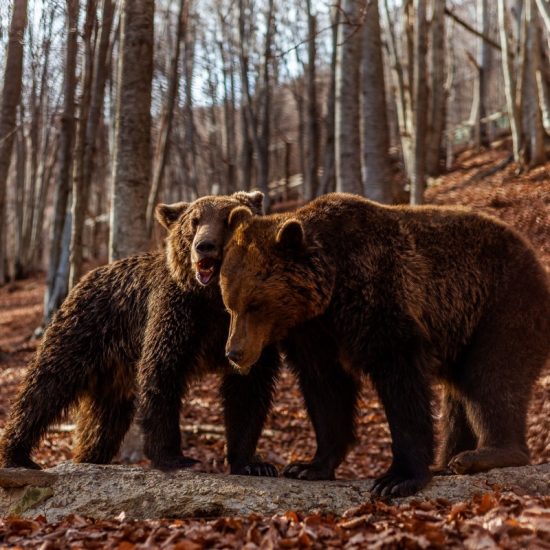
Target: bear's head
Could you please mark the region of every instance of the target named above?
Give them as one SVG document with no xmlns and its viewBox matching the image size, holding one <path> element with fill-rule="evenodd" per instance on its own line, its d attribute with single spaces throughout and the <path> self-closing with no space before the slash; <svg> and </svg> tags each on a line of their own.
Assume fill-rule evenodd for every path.
<svg viewBox="0 0 550 550">
<path fill-rule="evenodd" d="M 190 203 L 182 202 L 169 205 L 165 204 L 158 204 L 155 212 L 157 220 L 168 230 L 166 251 L 169 269 L 174 279 L 181 284 L 187 284 L 194 277 L 201 285 L 206 286 L 216 280 L 221 263 L 224 244 L 229 235 L 228 230 L 228 219 L 231 212 L 238 207 L 245 208 L 251 214 L 263 215 L 263 194 L 259 192 L 237 192 L 229 196 L 204 196 Z"/>
<path fill-rule="evenodd" d="M 241 207 L 232 211 L 229 218 L 229 229 L 232 234 L 225 247 L 220 276 L 222 299 L 231 316 L 230 331 L 226 347 L 227 358 L 239 372 L 246 374 L 258 359 L 264 347 L 282 340 L 292 328 L 323 313 L 331 300 L 335 271 L 313 234 L 309 235 L 300 221 L 286 214 L 261 217 L 253 216 L 249 209 Z"/>
</svg>

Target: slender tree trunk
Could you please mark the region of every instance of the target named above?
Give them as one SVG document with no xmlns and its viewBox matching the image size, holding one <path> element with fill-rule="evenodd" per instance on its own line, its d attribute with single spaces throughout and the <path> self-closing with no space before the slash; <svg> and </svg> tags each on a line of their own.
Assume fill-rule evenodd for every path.
<svg viewBox="0 0 550 550">
<path fill-rule="evenodd" d="M 498 7 L 499 29 L 502 53 L 502 64 L 506 98 L 508 115 L 512 134 L 514 160 L 521 168 L 523 165 L 523 146 L 521 122 L 521 116 L 520 111 L 516 102 L 516 84 L 514 76 L 509 43 L 510 29 L 508 19 L 507 9 L 505 0 L 498 0 Z"/>
<path fill-rule="evenodd" d="M 111 216 L 110 260 L 123 258 L 143 251 L 147 248 L 148 238 L 146 223 L 146 213 L 151 173 L 151 94 L 153 67 L 154 21 L 154 0 L 124 0 L 122 8 L 121 37 L 119 67 L 119 76 L 116 115 L 114 174 Z"/>
<path fill-rule="evenodd" d="M 270 80 L 271 46 L 273 31 L 273 0 L 268 0 L 268 7 L 266 15 L 265 38 L 262 65 L 262 81 L 260 93 L 261 97 L 260 115 L 257 117 L 254 112 L 248 74 L 248 54 L 245 44 L 248 38 L 246 34 L 245 13 L 244 1 L 239 0 L 239 30 L 240 48 L 241 82 L 246 120 L 246 125 L 250 134 L 253 148 L 256 156 L 257 178 L 257 186 L 264 194 L 264 205 L 267 212 L 270 207 L 270 200 L 268 184 L 269 176 L 269 150 L 271 103 Z"/>
<path fill-rule="evenodd" d="M 385 80 L 384 75 L 378 0 L 368 0 L 366 17 L 363 32 L 363 93 L 362 110 L 363 132 L 363 189 L 366 197 L 384 203 L 392 202 L 391 177 L 391 167 L 389 161 L 389 132 L 385 93 Z"/>
<path fill-rule="evenodd" d="M 338 47 L 338 30 L 340 18 L 340 0 L 337 0 L 332 11 L 332 41 L 329 89 L 327 95 L 327 112 L 324 125 L 325 129 L 324 157 L 323 172 L 320 189 L 320 194 L 328 193 L 335 190 L 336 186 L 335 173 L 335 105 L 336 83 L 336 71 Z"/>
<path fill-rule="evenodd" d="M 438 0 L 433 0 L 431 31 L 431 60 L 432 68 L 428 138 L 426 158 L 426 173 L 436 177 L 440 172 L 446 116 L 446 107 L 447 93 L 445 85 L 446 79 L 446 57 L 445 16 L 445 3 Z"/>
<path fill-rule="evenodd" d="M 397 46 L 397 40 L 391 16 L 388 0 L 384 1 L 388 32 L 388 48 L 392 70 L 394 84 L 393 88 L 401 148 L 405 172 L 410 180 L 413 167 L 413 149 L 412 104 L 410 89 L 410 84 L 406 84 L 403 66 L 402 66 Z"/>
<path fill-rule="evenodd" d="M 308 58 L 306 78 L 307 82 L 307 117 L 306 146 L 307 150 L 306 159 L 306 168 L 304 181 L 305 199 L 310 200 L 314 198 L 318 195 L 319 134 L 319 127 L 317 103 L 316 62 L 316 43 L 317 21 L 311 10 L 311 0 L 307 0 L 308 30 Z"/>
<path fill-rule="evenodd" d="M 184 58 L 183 62 L 185 75 L 185 103 L 184 112 L 185 130 L 183 159 L 186 175 L 186 186 L 190 196 L 195 198 L 199 195 L 196 166 L 197 152 L 195 135 L 196 135 L 194 116 L 193 87 L 194 77 L 195 33 L 188 32 L 185 41 Z"/>
<path fill-rule="evenodd" d="M 77 144 L 77 163 L 75 168 L 73 184 L 73 202 L 72 206 L 73 224 L 71 238 L 70 273 L 69 288 L 73 287 L 81 277 L 82 267 L 83 232 L 86 215 L 88 208 L 96 151 L 97 136 L 104 103 L 105 86 L 110 66 L 109 56 L 114 8 L 112 0 L 103 0 L 101 24 L 95 54 L 95 58 L 91 43 L 91 19 L 87 19 L 85 27 L 85 71 L 84 80 L 87 90 L 83 90 L 80 107 L 79 134 L 79 144 Z M 88 9 L 95 11 L 95 1 L 88 4 Z"/>
<path fill-rule="evenodd" d="M 22 83 L 24 35 L 27 21 L 27 0 L 18 0 L 14 2 L 8 42 L 0 112 L 0 233 L 2 237 L 0 241 L 0 286 L 6 282 L 6 270 L 5 247 L 6 207 L 5 203 L 8 176 L 16 130 L 16 115 L 21 96 Z"/>
<path fill-rule="evenodd" d="M 96 0 L 87 0 L 83 37 L 84 51 L 84 67 L 78 117 L 72 187 L 72 224 L 70 250 L 69 283 L 69 290 L 73 288 L 81 276 L 83 251 L 83 230 L 87 207 L 91 177 L 84 181 L 85 150 L 90 148 L 87 143 L 88 136 L 87 131 L 93 82 L 94 66 L 94 53 L 93 36 L 95 24 Z"/>
<path fill-rule="evenodd" d="M 24 215 L 25 185 L 27 177 L 27 141 L 24 132 L 22 122 L 16 133 L 16 167 L 15 190 L 15 220 L 16 218 L 14 241 L 15 248 L 14 261 L 14 267 L 13 271 L 15 279 L 23 278 L 24 274 L 24 262 L 23 258 L 24 254 Z M 24 118 L 22 111 L 20 117 L 20 121 Z"/>
<path fill-rule="evenodd" d="M 536 0 L 537 5 L 547 30 L 548 35 L 550 36 L 550 2 L 547 0 Z"/>
<path fill-rule="evenodd" d="M 67 211 L 68 198 L 70 187 L 70 178 L 73 162 L 73 149 L 75 125 L 75 107 L 76 69 L 79 5 L 78 0 L 67 0 L 67 39 L 64 82 L 64 108 L 61 123 L 60 143 L 58 160 L 59 170 L 54 193 L 53 208 L 53 219 L 50 240 L 50 257 L 49 261 L 44 302 L 44 325 L 48 324 L 53 314 L 62 302 L 67 292 L 65 276 L 68 267 L 63 262 L 68 258 L 68 254 L 62 254 L 64 244 L 69 244 L 63 236 L 71 232 L 66 226 L 70 221 Z"/>
<path fill-rule="evenodd" d="M 361 172 L 360 121 L 359 102 L 361 42 L 362 36 L 360 7 L 358 0 L 342 0 L 341 21 L 339 28 L 336 73 L 335 120 L 335 149 L 336 191 L 363 194 Z"/>
<path fill-rule="evenodd" d="M 426 65 L 427 49 L 427 35 L 426 0 L 414 0 L 415 12 L 414 39 L 415 52 L 414 61 L 414 150 L 414 168 L 412 173 L 410 201 L 412 205 L 422 204 L 426 182 L 426 140 L 428 116 L 428 94 Z"/>
<path fill-rule="evenodd" d="M 524 111 L 525 117 L 524 122 L 528 157 L 530 166 L 536 166 L 544 163 L 546 159 L 544 141 L 545 134 L 543 125 L 541 103 L 541 99 L 538 92 L 537 77 L 541 67 L 539 23 L 537 10 L 533 0 L 527 0 L 524 7 L 526 23 L 526 38 L 525 81 L 523 88 L 525 101 Z"/>
<path fill-rule="evenodd" d="M 480 104 L 479 105 L 479 119 L 477 131 L 478 139 L 480 146 L 486 147 L 490 145 L 490 140 L 487 122 L 481 122 L 490 114 L 487 105 L 489 97 L 492 60 L 492 48 L 486 40 L 479 39 L 479 80 L 478 80 Z M 489 35 L 490 29 L 489 7 L 488 0 L 477 0 L 478 4 L 477 8 L 478 17 L 483 35 Z"/>
<path fill-rule="evenodd" d="M 227 43 L 231 44 L 227 28 L 227 24 L 220 10 L 218 13 L 222 36 L 222 40 L 217 43 L 222 64 L 223 88 L 224 97 L 223 106 L 223 113 L 224 117 L 223 128 L 223 144 L 225 171 L 225 178 L 224 193 L 230 193 L 236 190 L 236 142 L 235 115 L 236 111 L 235 100 L 235 86 L 233 53 L 232 48 L 226 53 Z"/>
<path fill-rule="evenodd" d="M 147 234 L 151 236 L 154 223 L 154 209 L 156 205 L 162 184 L 165 169 L 170 147 L 170 139 L 174 114 L 174 108 L 178 96 L 179 70 L 179 64 L 181 45 L 185 30 L 188 8 L 186 0 L 180 0 L 178 15 L 178 19 L 174 49 L 171 65 L 170 79 L 167 92 L 166 104 L 163 111 L 159 134 L 158 141 L 155 153 L 155 162 L 151 187 L 148 199 L 146 219 L 147 219 Z"/>
</svg>

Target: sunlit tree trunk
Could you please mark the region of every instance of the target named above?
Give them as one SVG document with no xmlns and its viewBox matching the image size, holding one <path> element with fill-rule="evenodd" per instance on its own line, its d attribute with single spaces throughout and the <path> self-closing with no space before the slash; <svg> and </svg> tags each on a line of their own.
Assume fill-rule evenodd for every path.
<svg viewBox="0 0 550 550">
<path fill-rule="evenodd" d="M 487 105 L 489 97 L 492 60 L 492 46 L 485 40 L 479 39 L 479 79 L 478 83 L 479 89 L 479 119 L 477 131 L 479 144 L 484 147 L 488 147 L 490 138 L 488 132 L 487 124 L 481 121 L 489 115 L 489 110 Z M 490 28 L 489 5 L 489 0 L 478 0 L 478 20 L 481 26 L 480 30 L 485 35 L 489 35 Z"/>
<path fill-rule="evenodd" d="M 363 30 L 362 74 L 363 80 L 362 122 L 363 134 L 363 189 L 366 197 L 384 203 L 390 203 L 392 199 L 391 182 L 391 168 L 389 160 L 389 134 L 385 90 L 385 82 L 383 64 L 378 0 L 368 0 L 366 17 Z"/>
<path fill-rule="evenodd" d="M 14 140 L 15 140 L 17 107 L 21 99 L 24 44 L 24 36 L 27 20 L 27 0 L 16 0 L 13 5 L 12 17 L 9 34 L 2 93 L 0 117 L 0 285 L 4 284 L 6 280 L 5 244 L 6 210 L 5 200 L 6 196 L 8 172 L 10 165 Z"/>
<path fill-rule="evenodd" d="M 315 198 L 318 194 L 319 132 L 319 127 L 317 103 L 316 60 L 317 55 L 316 44 L 317 21 L 316 16 L 312 14 L 311 0 L 307 0 L 308 32 L 308 57 L 306 71 L 306 78 L 307 100 L 305 143 L 306 145 L 306 167 L 304 181 L 305 199 L 310 200 Z"/>
<path fill-rule="evenodd" d="M 414 140 L 413 145 L 414 149 L 410 201 L 412 205 L 422 204 L 426 182 L 426 146 L 428 114 L 428 95 L 426 61 L 427 55 L 427 31 L 428 27 L 426 17 L 426 0 L 414 0 L 415 11 L 414 34 L 414 84 L 413 88 L 414 102 L 414 111 L 413 116 L 414 124 Z"/>
<path fill-rule="evenodd" d="M 78 0 L 67 0 L 67 38 L 64 81 L 64 105 L 61 126 L 59 154 L 59 171 L 54 191 L 53 210 L 53 217 L 50 241 L 50 253 L 44 302 L 44 325 L 48 324 L 53 314 L 60 305 L 66 295 L 68 282 L 68 248 L 70 241 L 70 228 L 71 218 L 67 211 L 67 207 L 70 188 L 70 177 L 73 164 L 73 149 L 75 126 L 75 105 L 76 69 L 79 4 Z"/>
<path fill-rule="evenodd" d="M 335 180 L 335 98 L 336 72 L 338 45 L 338 31 L 340 11 L 340 0 L 337 0 L 332 10 L 331 19 L 332 24 L 331 57 L 329 88 L 327 92 L 327 100 L 326 115 L 324 123 L 325 133 L 324 152 L 323 173 L 320 188 L 320 194 L 328 193 L 335 190 L 336 185 Z"/>
<path fill-rule="evenodd" d="M 433 176 L 439 175 L 442 157 L 444 132 L 446 123 L 446 102 L 447 98 L 446 79 L 446 47 L 445 24 L 445 3 L 438 0 L 433 0 L 432 4 L 431 41 L 431 88 L 429 112 L 429 124 L 426 157 L 426 172 Z"/>
<path fill-rule="evenodd" d="M 161 118 L 159 131 L 159 135 L 155 152 L 155 160 L 151 186 L 148 199 L 146 219 L 147 219 L 147 230 L 149 237 L 152 233 L 154 220 L 154 211 L 162 184 L 170 147 L 170 138 L 174 114 L 174 107 L 176 103 L 178 95 L 179 71 L 179 63 L 181 47 L 181 43 L 184 36 L 184 31 L 186 23 L 186 0 L 180 0 L 175 44 L 171 64 L 171 71 L 169 77 L 169 83 L 166 101 Z"/>
<path fill-rule="evenodd" d="M 360 80 L 361 40 L 362 38 L 360 0 L 342 0 L 338 39 L 338 48 L 336 69 L 335 120 L 335 160 L 336 190 L 340 192 L 349 192 L 359 194 L 363 194 L 361 171 L 360 120 L 359 98 Z"/>
<path fill-rule="evenodd" d="M 111 261 L 144 251 L 147 247 L 148 239 L 146 223 L 146 212 L 151 173 L 151 92 L 153 68 L 154 24 L 154 0 L 124 0 L 122 7 L 121 36 L 116 117 L 114 169 L 109 255 Z"/>
<path fill-rule="evenodd" d="M 543 123 L 541 106 L 543 98 L 538 94 L 537 75 L 541 68 L 541 58 L 538 14 L 533 0 L 525 0 L 526 33 L 525 79 L 523 88 L 524 96 L 524 125 L 526 137 L 527 153 L 530 166 L 536 166 L 545 162 L 546 157 L 545 153 L 544 140 L 545 133 Z"/>
<path fill-rule="evenodd" d="M 84 173 L 85 153 L 87 146 L 87 138 L 94 138 L 87 135 L 91 97 L 92 79 L 94 72 L 94 46 L 92 42 L 95 23 L 96 0 L 87 0 L 83 37 L 84 55 L 84 66 L 78 116 L 72 184 L 72 221 L 70 251 L 69 284 L 69 290 L 77 283 L 80 277 L 82 268 L 82 235 L 88 200 L 91 176 L 84 181 Z"/>
<path fill-rule="evenodd" d="M 502 53 L 502 64 L 507 107 L 512 136 L 514 161 L 522 166 L 523 162 L 522 153 L 523 146 L 521 122 L 521 116 L 520 111 L 516 102 L 516 84 L 510 52 L 509 38 L 510 34 L 510 27 L 508 21 L 508 17 L 507 8 L 505 0 L 498 0 L 498 8 L 499 30 Z"/>
</svg>

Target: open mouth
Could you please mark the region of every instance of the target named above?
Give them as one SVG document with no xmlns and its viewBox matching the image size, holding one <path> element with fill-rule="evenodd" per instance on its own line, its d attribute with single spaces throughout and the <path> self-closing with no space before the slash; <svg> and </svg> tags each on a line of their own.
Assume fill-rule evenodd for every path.
<svg viewBox="0 0 550 550">
<path fill-rule="evenodd" d="M 220 264 L 219 260 L 212 258 L 204 258 L 196 263 L 196 278 L 200 284 L 204 285 L 208 285 L 218 272 Z"/>
</svg>

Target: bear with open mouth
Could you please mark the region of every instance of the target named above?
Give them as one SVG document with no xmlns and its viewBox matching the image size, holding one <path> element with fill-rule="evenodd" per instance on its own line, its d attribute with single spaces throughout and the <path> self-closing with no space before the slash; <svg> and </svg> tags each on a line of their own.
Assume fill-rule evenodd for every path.
<svg viewBox="0 0 550 550">
<path fill-rule="evenodd" d="M 168 231 L 166 250 L 126 258 L 91 271 L 73 289 L 54 317 L 26 374 L 21 391 L 13 404 L 0 445 L 1 466 L 39 468 L 30 455 L 48 428 L 73 406 L 78 406 L 77 425 L 78 437 L 73 459 L 78 462 L 109 463 L 117 452 L 135 414 L 137 402 L 144 435 L 144 451 L 154 466 L 165 469 L 187 467 L 196 462 L 182 454 L 179 422 L 182 399 L 192 379 L 211 371 L 222 373 L 221 395 L 223 399 L 229 464 L 232 473 L 277 476 L 275 467 L 256 458 L 255 450 L 270 403 L 279 363 L 277 350 L 269 348 L 257 362 L 263 366 L 244 376 L 236 373 L 225 356 L 224 346 L 229 326 L 229 317 L 222 303 L 217 278 L 228 231 L 227 220 L 233 209 L 244 205 L 256 215 L 262 214 L 263 194 L 238 192 L 230 196 L 207 196 L 193 202 L 157 206 L 156 218 Z"/>
</svg>

